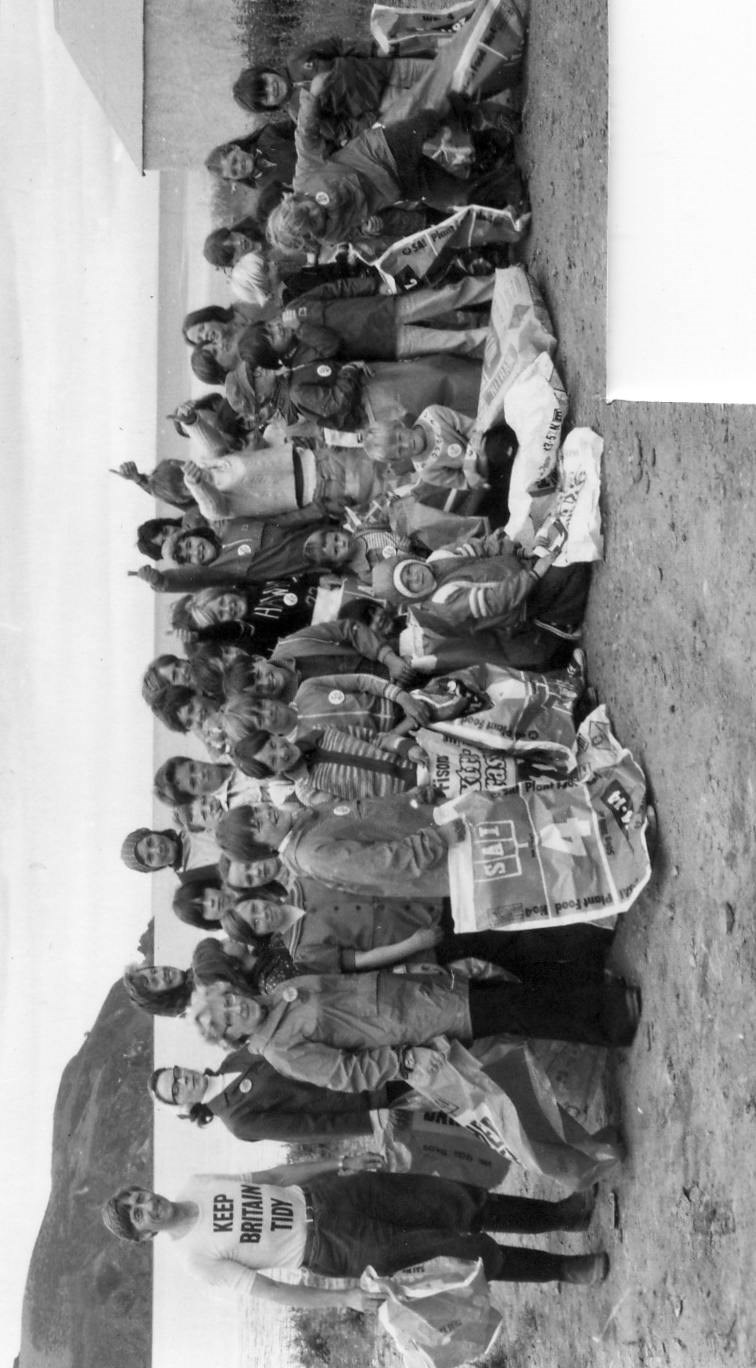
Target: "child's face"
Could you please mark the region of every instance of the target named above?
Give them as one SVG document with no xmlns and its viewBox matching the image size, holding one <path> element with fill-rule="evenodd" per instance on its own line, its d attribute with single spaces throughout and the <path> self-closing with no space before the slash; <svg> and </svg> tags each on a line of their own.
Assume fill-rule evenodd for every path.
<svg viewBox="0 0 756 1368">
<path fill-rule="evenodd" d="M 320 559 L 327 564 L 336 566 L 345 564 L 349 559 L 353 550 L 352 540 L 350 536 L 341 530 L 326 531 L 322 536 L 320 542 Z"/>
<path fill-rule="evenodd" d="M 415 598 L 424 598 L 429 596 L 436 587 L 435 577 L 431 568 L 424 562 L 417 560 L 410 560 L 401 569 L 401 583 L 411 594 Z"/>
</svg>

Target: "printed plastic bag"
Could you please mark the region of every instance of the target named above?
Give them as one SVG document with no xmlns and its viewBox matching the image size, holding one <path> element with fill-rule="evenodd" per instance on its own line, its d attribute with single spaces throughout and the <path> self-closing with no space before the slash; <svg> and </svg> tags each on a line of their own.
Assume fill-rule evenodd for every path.
<svg viewBox="0 0 756 1368">
<path fill-rule="evenodd" d="M 485 1065 L 459 1042 L 440 1037 L 427 1046 L 413 1048 L 414 1065 L 409 1077 L 413 1089 L 435 1108 L 448 1114 L 461 1126 L 479 1136 L 498 1153 L 514 1160 L 527 1170 L 554 1179 L 572 1191 L 585 1190 L 612 1169 L 622 1156 L 613 1136 L 603 1131 L 591 1134 L 557 1102 L 551 1083 L 525 1042 L 496 1040 L 494 1054 L 487 1054 Z"/>
<path fill-rule="evenodd" d="M 543 499 L 533 489 L 545 484 L 555 471 L 562 427 L 568 411 L 568 400 L 558 373 L 549 354 L 542 351 L 513 382 L 503 397 L 504 418 L 517 436 L 518 448 L 512 467 L 508 497 L 510 517 L 505 530 L 513 538 L 527 545 L 525 534 L 530 519 L 536 526 L 552 504 L 552 490 Z"/>
<path fill-rule="evenodd" d="M 469 205 L 451 214 L 439 223 L 395 241 L 378 256 L 370 254 L 367 242 L 362 244 L 357 255 L 377 270 L 392 292 L 407 292 L 424 284 L 432 284 L 440 268 L 439 258 L 447 259 L 472 246 L 479 247 L 491 242 L 519 242 L 527 231 L 531 215 L 527 212 L 520 212 L 513 208 L 498 209 L 475 205 Z"/>
<path fill-rule="evenodd" d="M 564 566 L 581 561 L 598 561 L 603 557 L 603 540 L 600 509 L 601 471 L 603 440 L 588 428 L 575 428 L 567 437 L 558 456 L 555 474 L 557 485 L 553 493 L 545 498 L 534 492 L 533 488 L 524 489 L 522 480 L 518 477 L 515 497 L 510 499 L 511 516 L 505 530 L 529 552 L 536 548 L 552 518 L 557 518 L 567 530 L 567 539 L 555 565 Z M 520 455 L 519 451 L 515 461 L 515 467 Z"/>
<path fill-rule="evenodd" d="M 383 1148 L 390 1172 L 420 1172 L 492 1189 L 502 1181 L 510 1166 L 509 1159 L 491 1149 L 486 1141 L 459 1127 L 445 1112 L 431 1109 L 419 1099 L 418 1109 L 402 1105 L 389 1111 L 382 1138 Z"/>
<path fill-rule="evenodd" d="M 476 425 L 484 432 L 505 420 L 504 399 L 515 382 L 543 354 L 553 357 L 557 344 L 552 323 L 543 300 L 534 282 L 521 265 L 497 270 L 491 308 L 491 317 L 485 351 Z M 554 454 L 557 448 L 558 435 L 553 444 Z"/>
<path fill-rule="evenodd" d="M 442 0 L 435 4 L 430 0 L 422 4 L 406 8 L 399 8 L 386 3 L 373 5 L 370 18 L 370 33 L 381 55 L 406 56 L 440 50 L 458 32 L 475 9 L 477 0 L 462 0 L 458 3 L 449 4 Z"/>
<path fill-rule="evenodd" d="M 456 1368 L 488 1352 L 491 1348 L 502 1324 L 501 1314 L 492 1306 L 482 1263 L 441 1257 L 399 1272 L 391 1277 L 379 1277 L 371 1267 L 362 1274 L 361 1285 L 366 1291 L 387 1297 L 379 1313 L 379 1321 L 392 1337 L 410 1368 Z"/>
<path fill-rule="evenodd" d="M 505 794 L 468 793 L 443 805 L 434 812 L 437 823 L 456 822 L 458 840 L 449 850 L 450 892 L 456 930 L 519 929 L 592 920 L 629 910 L 648 881 L 651 867 L 646 842 L 647 813 L 645 777 L 628 750 L 618 744 L 603 706 L 593 711 L 578 728 L 578 769 L 573 777 L 549 783 L 524 780 Z"/>
</svg>

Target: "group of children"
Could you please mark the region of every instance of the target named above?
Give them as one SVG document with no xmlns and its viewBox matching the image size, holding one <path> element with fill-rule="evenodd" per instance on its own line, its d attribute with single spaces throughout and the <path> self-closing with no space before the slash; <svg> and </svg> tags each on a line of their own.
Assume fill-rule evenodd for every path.
<svg viewBox="0 0 756 1368">
<path fill-rule="evenodd" d="M 120 472 L 175 509 L 140 526 L 138 548 L 155 563 L 137 572 L 156 590 L 177 595 L 170 618 L 186 654 L 161 654 L 146 668 L 141 690 L 154 715 L 173 731 L 201 738 L 208 759 L 176 753 L 155 773 L 154 795 L 173 812 L 166 828 L 138 827 L 123 840 L 122 859 L 135 871 L 175 870 L 174 913 L 202 933 L 189 967 L 141 964 L 130 967 L 123 980 L 135 1005 L 156 1015 L 189 1015 L 204 1037 L 233 1051 L 217 1076 L 176 1065 L 157 1068 L 150 1085 L 157 1102 L 184 1109 L 203 1126 L 216 1115 L 245 1139 L 327 1139 L 365 1133 L 374 1114 L 403 1104 L 416 1047 L 440 1035 L 465 1041 L 497 1034 L 620 1046 L 632 1042 L 639 1014 L 638 991 L 605 972 L 611 933 L 596 926 L 459 934 L 450 919 L 448 857 L 455 830 L 433 820 L 439 797 L 417 729 L 480 708 L 484 701 L 454 673 L 480 661 L 504 670 L 583 672 L 579 641 L 589 582 L 588 564 L 557 565 L 566 529 L 549 517 L 529 553 L 505 536 L 508 483 L 518 444 L 508 426 L 481 431 L 475 413 L 495 268 L 507 262 L 507 246 L 473 248 L 446 261 L 444 281 L 397 294 L 370 262 L 384 247 L 467 203 L 518 207 L 524 190 L 513 157 L 512 69 L 506 65 L 479 90 L 427 107 L 413 97 L 434 59 L 432 50 L 400 58 L 333 38 L 311 45 L 279 67 L 250 67 L 233 86 L 236 100 L 261 121 L 254 133 L 212 150 L 209 172 L 255 187 L 255 213 L 208 236 L 204 254 L 229 274 L 232 304 L 190 312 L 183 329 L 195 375 L 220 389 L 180 405 L 172 417 L 182 436 L 194 436 L 191 461 L 163 463 L 148 477 L 129 465 Z M 131 1187 L 109 1205 L 108 1224 L 126 1238 L 194 1228 L 206 1219 L 200 1195 L 175 1204 Z M 480 1248 L 490 1276 L 597 1281 L 606 1274 L 605 1257 L 506 1263 L 504 1246 Z M 353 1274 L 364 1254 L 314 1256 L 305 1235 L 276 1251 L 286 1266 Z M 258 1292 L 273 1282 L 257 1274 L 272 1258 L 266 1243 L 245 1242 L 236 1232 L 234 1247 L 211 1257 L 249 1269 Z M 395 1237 L 370 1256 L 378 1272 L 390 1272 L 440 1244 Z M 490 966 L 480 980 L 452 967 L 463 962 Z"/>
</svg>

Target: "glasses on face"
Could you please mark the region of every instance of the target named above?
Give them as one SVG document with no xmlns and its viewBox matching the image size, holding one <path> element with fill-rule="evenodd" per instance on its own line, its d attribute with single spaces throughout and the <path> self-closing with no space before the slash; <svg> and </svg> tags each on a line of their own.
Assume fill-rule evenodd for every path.
<svg viewBox="0 0 756 1368">
<path fill-rule="evenodd" d="M 180 1066 L 174 1065 L 171 1070 L 171 1085 L 170 1092 L 172 1103 L 178 1106 L 180 1087 L 179 1089 Z"/>
</svg>

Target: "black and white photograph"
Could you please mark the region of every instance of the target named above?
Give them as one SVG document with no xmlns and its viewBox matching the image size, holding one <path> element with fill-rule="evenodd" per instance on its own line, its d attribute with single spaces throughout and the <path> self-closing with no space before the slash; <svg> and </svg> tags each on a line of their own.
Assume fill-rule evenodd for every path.
<svg viewBox="0 0 756 1368">
<path fill-rule="evenodd" d="M 756 940 L 753 935 L 756 364 L 748 81 L 756 30 L 741 0 L 721 11 L 552 0 L 6 0 L 0 12 L 5 482 L 0 674 L 4 712 L 1 845 L 3 1159 L 10 1186 L 0 1280 L 5 1361 L 19 1368 L 398 1368 L 751 1368 L 753 1353 Z"/>
</svg>

